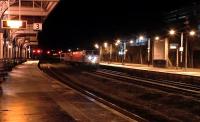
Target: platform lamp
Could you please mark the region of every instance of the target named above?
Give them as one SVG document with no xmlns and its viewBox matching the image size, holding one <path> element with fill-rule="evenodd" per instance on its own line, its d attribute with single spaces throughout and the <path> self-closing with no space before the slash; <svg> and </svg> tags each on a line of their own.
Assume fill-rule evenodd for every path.
<svg viewBox="0 0 200 122">
<path fill-rule="evenodd" d="M 184 32 L 180 32 L 181 34 L 181 45 L 179 49 L 180 53 L 181 51 L 180 61 L 182 64 L 183 60 L 183 53 L 184 49 L 183 44 L 183 40 Z M 188 51 L 188 41 L 186 37 L 185 46 L 185 68 L 187 68 L 187 57 L 188 53 L 187 55 Z M 191 30 L 191 31 L 188 32 L 190 33 L 187 32 L 188 35 L 189 33 L 189 36 L 193 36 L 197 33 L 193 30 Z M 176 33 L 176 31 L 172 29 L 169 31 L 170 36 L 171 35 L 175 35 Z"/>
</svg>

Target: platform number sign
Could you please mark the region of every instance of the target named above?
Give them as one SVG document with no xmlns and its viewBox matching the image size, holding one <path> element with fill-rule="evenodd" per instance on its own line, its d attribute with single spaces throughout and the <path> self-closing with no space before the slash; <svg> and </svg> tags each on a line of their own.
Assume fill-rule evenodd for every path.
<svg viewBox="0 0 200 122">
<path fill-rule="evenodd" d="M 42 23 L 33 23 L 33 30 L 42 30 Z"/>
</svg>

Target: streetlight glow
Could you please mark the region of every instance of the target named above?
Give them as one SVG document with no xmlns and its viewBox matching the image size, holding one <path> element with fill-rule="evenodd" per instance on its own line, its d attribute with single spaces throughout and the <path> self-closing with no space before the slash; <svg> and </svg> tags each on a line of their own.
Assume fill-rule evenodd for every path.
<svg viewBox="0 0 200 122">
<path fill-rule="evenodd" d="M 10 28 L 15 28 L 16 29 L 21 27 L 22 25 L 22 21 L 18 20 L 9 20 L 8 19 L 7 24 Z"/>
<path fill-rule="evenodd" d="M 106 49 L 108 45 L 105 41 L 104 46 Z"/>
<path fill-rule="evenodd" d="M 117 42 L 118 43 L 122 42 L 118 39 Z"/>
<path fill-rule="evenodd" d="M 140 36 L 139 39 L 142 40 L 145 38 L 142 36 Z"/>
<path fill-rule="evenodd" d="M 96 44 L 94 45 L 97 50 L 99 47 L 99 46 L 100 45 Z"/>
<path fill-rule="evenodd" d="M 159 37 L 157 36 L 156 35 L 155 40 L 159 40 Z"/>
<path fill-rule="evenodd" d="M 193 36 L 197 33 L 194 31 L 190 31 L 189 35 L 190 34 L 192 36 Z"/>
<path fill-rule="evenodd" d="M 175 33 L 175 31 L 173 29 L 169 31 L 169 33 L 170 35 L 174 35 Z"/>
<path fill-rule="evenodd" d="M 12 45 L 8 45 L 8 48 L 12 48 Z"/>
<path fill-rule="evenodd" d="M 116 47 L 117 45 L 118 47 L 119 43 L 121 43 L 121 40 L 118 39 L 115 44 Z"/>
</svg>

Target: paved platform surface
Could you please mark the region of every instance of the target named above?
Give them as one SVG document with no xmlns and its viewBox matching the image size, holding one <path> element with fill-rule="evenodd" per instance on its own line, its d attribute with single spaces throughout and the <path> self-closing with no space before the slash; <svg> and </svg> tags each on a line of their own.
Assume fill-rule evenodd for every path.
<svg viewBox="0 0 200 122">
<path fill-rule="evenodd" d="M 122 63 L 118 63 L 116 62 L 108 63 L 103 62 L 99 63 L 102 65 L 106 65 L 120 67 L 131 68 L 141 70 L 153 71 L 160 72 L 168 73 L 177 74 L 184 75 L 195 76 L 200 77 L 200 69 L 186 68 L 188 69 L 182 68 L 177 68 L 179 69 L 173 68 L 161 68 L 153 67 L 151 64 L 150 66 L 146 65 L 139 64 L 125 63 L 122 65 Z"/>
<path fill-rule="evenodd" d="M 10 72 L 7 80 L 1 84 L 0 95 L 0 122 L 75 122 L 73 121 L 84 122 L 135 122 L 135 121 L 102 104 L 90 98 L 88 98 L 83 95 L 50 77 L 45 74 L 38 69 L 37 65 L 38 61 L 29 61 L 25 63 L 14 68 L 12 72 Z"/>
</svg>

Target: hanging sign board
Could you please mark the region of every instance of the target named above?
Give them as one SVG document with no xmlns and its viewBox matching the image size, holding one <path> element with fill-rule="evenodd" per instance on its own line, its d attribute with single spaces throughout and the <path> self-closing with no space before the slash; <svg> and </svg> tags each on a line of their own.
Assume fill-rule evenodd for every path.
<svg viewBox="0 0 200 122">
<path fill-rule="evenodd" d="M 33 23 L 33 30 L 39 31 L 42 30 L 42 23 Z"/>
<path fill-rule="evenodd" d="M 27 21 L 23 20 L 2 20 L 1 22 L 1 26 L 2 28 L 11 29 L 26 29 L 27 27 Z"/>
</svg>

